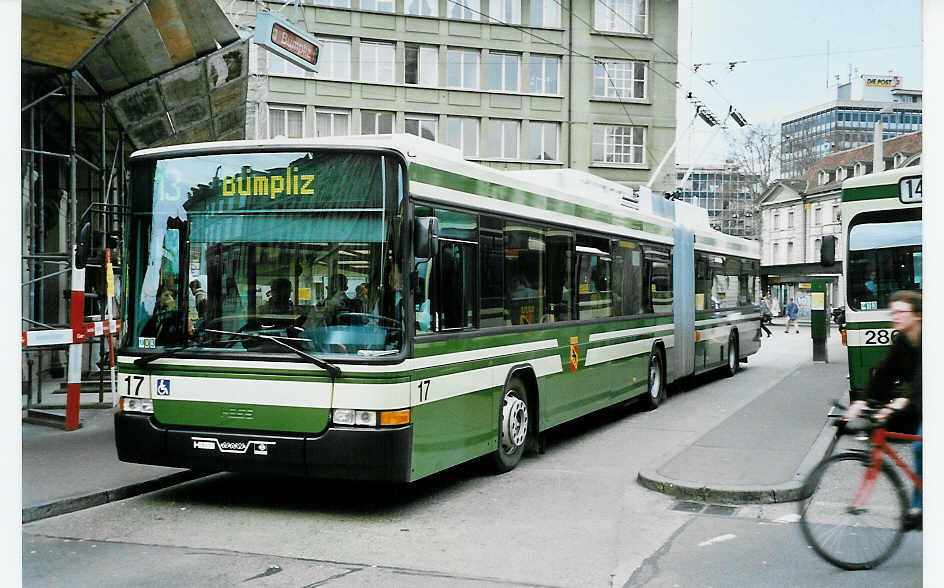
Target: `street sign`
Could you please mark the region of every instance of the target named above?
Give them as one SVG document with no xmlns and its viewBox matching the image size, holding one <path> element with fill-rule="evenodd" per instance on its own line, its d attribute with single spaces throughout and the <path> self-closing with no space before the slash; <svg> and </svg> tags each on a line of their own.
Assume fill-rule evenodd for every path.
<svg viewBox="0 0 944 588">
<path fill-rule="evenodd" d="M 309 71 L 318 72 L 318 59 L 321 47 L 319 42 L 306 31 L 278 17 L 273 13 L 266 10 L 257 14 L 254 42 L 294 64 Z"/>
</svg>

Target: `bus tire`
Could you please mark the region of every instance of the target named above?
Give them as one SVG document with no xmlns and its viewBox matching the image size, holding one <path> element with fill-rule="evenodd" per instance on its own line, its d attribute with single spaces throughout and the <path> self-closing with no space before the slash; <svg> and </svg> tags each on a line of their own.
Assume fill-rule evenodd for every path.
<svg viewBox="0 0 944 588">
<path fill-rule="evenodd" d="M 732 331 L 729 337 L 728 344 L 727 361 L 725 367 L 725 374 L 727 377 L 731 377 L 735 375 L 739 368 L 739 354 L 737 334 L 735 331 Z"/>
<path fill-rule="evenodd" d="M 666 400 L 665 374 L 661 351 L 655 347 L 651 352 L 649 358 L 646 403 L 647 410 L 653 410 Z"/>
<path fill-rule="evenodd" d="M 515 468 L 522 458 L 529 437 L 532 433 L 529 429 L 529 408 L 527 402 L 527 390 L 522 380 L 516 376 L 512 376 L 508 381 L 502 393 L 498 415 L 498 446 L 493 455 L 493 464 L 497 473 L 504 473 Z"/>
</svg>

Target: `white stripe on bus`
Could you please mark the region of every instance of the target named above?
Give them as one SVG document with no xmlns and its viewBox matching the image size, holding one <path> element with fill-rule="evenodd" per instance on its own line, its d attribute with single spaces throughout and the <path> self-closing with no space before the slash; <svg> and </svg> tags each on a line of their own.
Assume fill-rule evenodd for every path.
<svg viewBox="0 0 944 588">
<path fill-rule="evenodd" d="M 586 354 L 585 365 L 590 366 L 614 360 L 632 357 L 644 354 L 648 354 L 652 348 L 655 338 L 646 339 L 610 345 L 603 347 L 589 349 Z M 667 348 L 674 347 L 674 336 L 667 336 L 658 338 L 664 343 Z"/>
</svg>

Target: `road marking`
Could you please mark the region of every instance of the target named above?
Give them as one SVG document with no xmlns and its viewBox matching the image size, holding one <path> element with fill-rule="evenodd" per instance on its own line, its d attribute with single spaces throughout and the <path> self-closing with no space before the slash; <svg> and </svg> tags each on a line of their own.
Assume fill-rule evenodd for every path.
<svg viewBox="0 0 944 588">
<path fill-rule="evenodd" d="M 699 547 L 702 547 L 722 542 L 731 540 L 736 538 L 736 535 L 732 534 L 724 534 L 726 535 L 721 535 L 708 540 L 698 544 Z"/>
</svg>

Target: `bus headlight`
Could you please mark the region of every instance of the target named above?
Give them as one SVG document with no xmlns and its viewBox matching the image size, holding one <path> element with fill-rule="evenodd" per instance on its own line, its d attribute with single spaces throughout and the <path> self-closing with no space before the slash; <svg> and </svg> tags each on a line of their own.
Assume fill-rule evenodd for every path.
<svg viewBox="0 0 944 588">
<path fill-rule="evenodd" d="M 119 410 L 127 412 L 135 412 L 149 414 L 153 414 L 153 402 L 149 399 L 135 397 L 121 396 L 119 402 Z"/>
<path fill-rule="evenodd" d="M 333 409 L 332 423 L 336 425 L 355 426 L 366 426 L 370 427 L 408 424 L 410 421 L 410 409 L 391 411 L 377 411 L 346 409 Z"/>
</svg>

